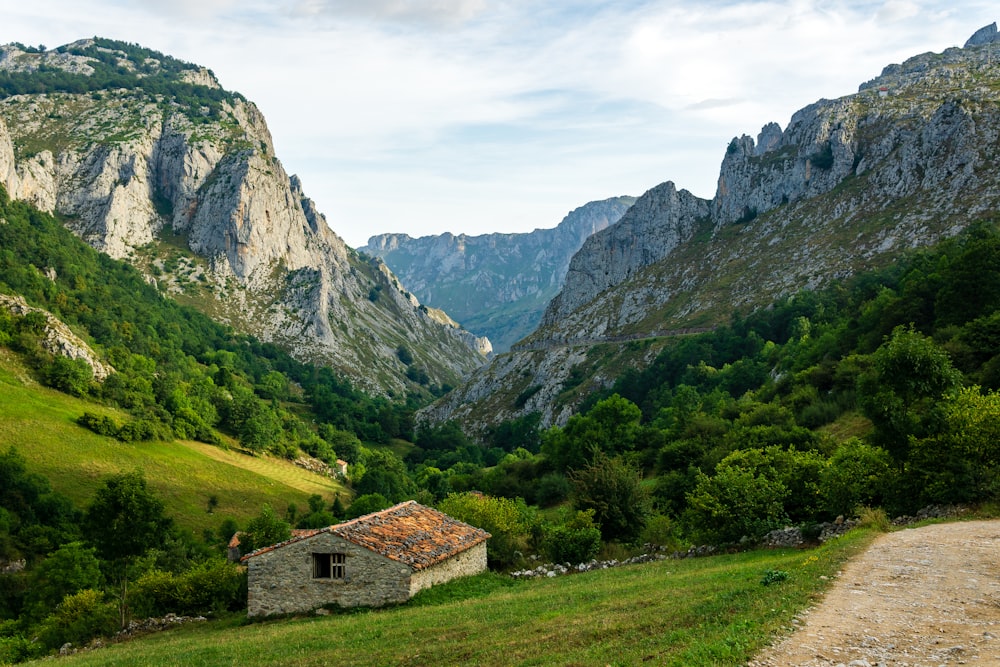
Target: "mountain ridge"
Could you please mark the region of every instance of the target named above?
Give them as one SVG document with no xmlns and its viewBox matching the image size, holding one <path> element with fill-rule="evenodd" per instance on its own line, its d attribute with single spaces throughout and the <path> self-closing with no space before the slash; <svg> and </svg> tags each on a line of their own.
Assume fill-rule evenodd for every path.
<svg viewBox="0 0 1000 667">
<path fill-rule="evenodd" d="M 332 364 L 367 390 L 397 394 L 414 389 L 394 351 L 406 345 L 432 383 L 448 385 L 484 362 L 488 345 L 417 302 L 390 272 L 361 258 L 331 229 L 302 190 L 301 180 L 287 175 L 277 157 L 262 113 L 241 95 L 223 91 L 210 71 L 133 45 L 94 38 L 44 52 L 7 45 L 0 48 L 0 180 L 10 195 L 59 214 L 79 237 L 113 257 L 129 260 L 174 296 L 243 331 L 292 350 L 300 358 Z"/>
<path fill-rule="evenodd" d="M 648 363 L 661 341 L 640 352 L 614 342 L 654 336 L 660 331 L 710 327 L 802 289 L 812 289 L 863 270 L 883 266 L 895 256 L 951 236 L 1000 207 L 1000 182 L 992 149 L 1000 137 L 1000 67 L 984 45 L 916 56 L 900 64 L 887 66 L 879 76 L 859 86 L 859 92 L 836 100 L 820 100 L 795 113 L 784 130 L 772 123 L 763 127 L 756 141 L 747 135 L 732 139 L 721 164 L 718 189 L 713 200 L 702 200 L 667 182 L 644 193 L 620 222 L 590 237 L 571 262 L 563 291 L 550 303 L 540 328 L 525 340 L 523 348 L 494 360 L 451 394 L 423 411 L 422 418 L 431 421 L 459 420 L 479 435 L 498 422 L 540 411 L 542 425 L 563 424 L 586 392 L 609 385 L 626 367 Z M 601 340 L 619 345 L 615 351 L 595 349 Z"/>
<path fill-rule="evenodd" d="M 467 327 L 489 338 L 498 352 L 504 351 L 533 330 L 538 323 L 545 305 L 561 288 L 571 258 L 589 236 L 616 222 L 635 201 L 634 197 L 621 196 L 588 203 L 569 212 L 556 227 L 525 233 L 495 233 L 471 236 L 446 234 L 413 238 L 405 234 L 383 234 L 374 236 L 358 251 L 382 258 L 422 302 L 436 305 L 453 315 Z"/>
</svg>

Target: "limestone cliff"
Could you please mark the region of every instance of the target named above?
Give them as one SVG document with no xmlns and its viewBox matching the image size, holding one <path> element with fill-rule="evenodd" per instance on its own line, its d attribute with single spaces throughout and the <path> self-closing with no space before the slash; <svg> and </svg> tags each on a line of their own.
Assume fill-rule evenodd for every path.
<svg viewBox="0 0 1000 667">
<path fill-rule="evenodd" d="M 700 200 L 668 183 L 652 188 L 616 224 L 590 238 L 572 260 L 563 291 L 550 303 L 541 327 L 510 354 L 501 356 L 424 414 L 427 419 L 461 418 L 476 430 L 500 420 L 539 410 L 545 424 L 563 422 L 586 389 L 608 385 L 628 364 L 645 364 L 670 334 L 723 322 L 733 313 L 765 306 L 776 298 L 891 262 L 900 254 L 958 233 L 969 224 L 995 214 L 1000 204 L 1000 177 L 995 152 L 1000 136 L 1000 59 L 991 55 L 992 31 L 987 29 L 967 48 L 924 54 L 885 68 L 880 76 L 860 86 L 858 93 L 835 100 L 821 100 L 795 113 L 784 130 L 772 122 L 763 128 L 756 140 L 748 136 L 733 138 L 722 161 L 717 192 L 711 201 Z"/>
<path fill-rule="evenodd" d="M 262 113 L 240 95 L 223 91 L 210 71 L 131 45 L 103 40 L 83 40 L 52 51 L 25 50 L 11 45 L 0 47 L 0 68 L 9 79 L 0 107 L 0 178 L 10 195 L 61 215 L 74 232 L 97 249 L 138 265 L 165 290 L 241 330 L 290 348 L 298 357 L 331 363 L 368 389 L 394 392 L 406 389 L 405 370 L 394 352 L 405 344 L 435 383 L 451 383 L 486 360 L 479 350 L 485 345 L 452 323 L 445 324 L 414 300 L 396 278 L 358 256 L 336 235 L 303 192 L 301 181 L 283 171 Z M 54 69 L 73 75 L 73 87 L 44 80 Z"/>
<path fill-rule="evenodd" d="M 617 197 L 589 203 L 572 211 L 554 228 L 518 234 L 490 234 L 475 236 L 445 234 L 414 239 L 404 234 L 384 234 L 372 237 L 360 251 L 382 258 L 422 302 L 440 307 L 462 322 L 465 327 L 489 338 L 500 353 L 535 329 L 546 305 L 558 292 L 562 285 L 572 257 L 588 237 L 616 222 L 635 201 L 634 197 Z"/>
</svg>

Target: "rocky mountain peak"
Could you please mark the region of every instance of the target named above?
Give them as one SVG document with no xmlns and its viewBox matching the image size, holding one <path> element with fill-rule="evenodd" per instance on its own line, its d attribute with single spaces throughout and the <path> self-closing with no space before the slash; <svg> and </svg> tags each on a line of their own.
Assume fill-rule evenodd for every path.
<svg viewBox="0 0 1000 667">
<path fill-rule="evenodd" d="M 1000 35 L 998 32 L 997 22 L 993 23 L 977 30 L 964 44 L 964 48 L 986 45 L 995 42 L 1000 41 Z"/>
<path fill-rule="evenodd" d="M 3 46 L 0 67 L 11 73 L 0 90 L 0 177 L 10 196 L 62 214 L 71 230 L 97 249 L 135 264 L 173 296 L 203 308 L 240 330 L 286 347 L 302 358 L 333 364 L 371 391 L 406 391 L 405 371 L 394 350 L 403 343 L 437 384 L 450 384 L 486 360 L 481 351 L 489 345 L 442 317 L 432 315 L 393 277 L 388 277 L 348 248 L 304 192 L 301 180 L 288 175 L 275 155 L 271 136 L 260 110 L 238 94 L 221 90 L 210 71 L 134 45 L 95 38 L 47 51 L 14 45 Z M 46 79 L 51 62 L 73 75 L 71 88 L 60 78 Z"/>
</svg>

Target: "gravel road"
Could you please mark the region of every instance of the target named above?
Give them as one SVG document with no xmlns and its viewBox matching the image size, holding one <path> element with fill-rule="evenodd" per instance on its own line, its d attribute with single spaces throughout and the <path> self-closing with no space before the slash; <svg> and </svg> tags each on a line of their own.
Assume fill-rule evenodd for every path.
<svg viewBox="0 0 1000 667">
<path fill-rule="evenodd" d="M 846 565 L 820 604 L 795 619 L 796 630 L 747 664 L 751 667 L 937 667 L 941 665 L 979 665 L 1000 666 L 1000 521 L 976 521 L 938 524 L 881 535 L 866 552 Z"/>
</svg>

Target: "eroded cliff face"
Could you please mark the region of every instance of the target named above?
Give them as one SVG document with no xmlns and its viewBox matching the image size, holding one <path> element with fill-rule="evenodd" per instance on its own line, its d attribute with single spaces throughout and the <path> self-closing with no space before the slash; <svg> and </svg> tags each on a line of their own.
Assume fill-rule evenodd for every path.
<svg viewBox="0 0 1000 667">
<path fill-rule="evenodd" d="M 709 202 L 698 198 L 685 190 L 678 191 L 672 182 L 667 182 L 648 191 L 629 209 L 618 223 L 589 238 L 570 263 L 563 290 L 547 307 L 542 324 L 544 328 L 559 322 L 609 288 L 623 283 L 643 268 L 662 260 L 694 234 L 699 221 L 709 216 Z M 616 326 L 613 322 L 594 322 L 584 331 L 574 332 L 586 336 L 603 335 L 605 331 Z"/>
<path fill-rule="evenodd" d="M 10 195 L 62 215 L 70 228 L 91 245 L 113 257 L 133 262 L 166 290 L 241 330 L 288 347 L 300 357 L 333 364 L 369 390 L 398 391 L 406 389 L 405 370 L 394 353 L 404 343 L 435 382 L 450 384 L 485 361 L 481 350 L 489 344 L 422 308 L 393 277 L 357 256 L 331 229 L 303 192 L 300 180 L 288 176 L 275 155 L 271 137 L 260 110 L 238 95 L 224 95 L 215 107 L 191 108 L 163 95 L 145 92 L 140 86 L 133 89 L 101 89 L 84 94 L 54 93 L 14 95 L 0 101 L 0 176 Z M 29 53 L 9 45 L 0 48 L 0 69 L 32 73 L 43 64 L 86 76 L 97 59 L 61 52 Z M 219 84 L 207 70 L 192 66 L 179 76 L 185 82 L 217 90 Z M 104 48 L 123 65 L 154 71 L 156 66 L 132 61 L 127 53 Z M 70 45 L 77 51 L 93 46 L 86 40 Z"/>
<path fill-rule="evenodd" d="M 548 302 L 561 289 L 571 259 L 587 238 L 615 223 L 636 200 L 632 197 L 617 197 L 610 199 L 591 202 L 572 211 L 554 228 L 518 234 L 491 234 L 475 236 L 445 234 L 414 239 L 404 234 L 385 234 L 372 237 L 360 251 L 383 258 L 420 300 L 444 309 L 469 329 L 488 337 L 499 351 L 503 351 L 535 329 Z"/>
<path fill-rule="evenodd" d="M 590 238 L 573 258 L 562 293 L 552 301 L 537 332 L 424 413 L 427 420 L 461 419 L 478 431 L 497 421 L 539 410 L 544 424 L 559 423 L 571 414 L 572 400 L 562 388 L 580 384 L 581 369 L 586 369 L 588 388 L 607 386 L 629 363 L 642 365 L 665 335 L 724 322 L 732 313 L 764 306 L 777 298 L 892 262 L 900 254 L 956 234 L 973 222 L 994 214 L 1000 204 L 1000 174 L 995 153 L 1000 140 L 1000 58 L 991 57 L 988 46 L 973 46 L 924 55 L 887 67 L 880 76 L 860 86 L 859 93 L 835 100 L 821 100 L 795 113 L 784 130 L 771 122 L 754 139 L 746 135 L 732 140 L 722 162 L 717 193 L 711 201 L 699 200 L 668 182 L 647 192 L 617 224 Z M 641 340 L 651 346 L 647 354 L 624 352 Z M 602 366 L 591 363 L 597 344 L 606 360 Z M 516 401 L 527 386 L 532 389 L 529 400 Z"/>
</svg>

